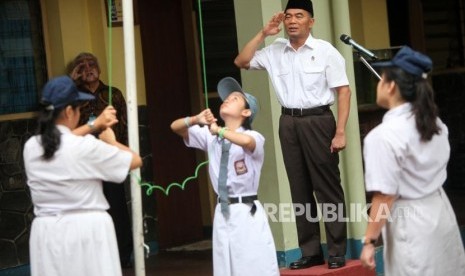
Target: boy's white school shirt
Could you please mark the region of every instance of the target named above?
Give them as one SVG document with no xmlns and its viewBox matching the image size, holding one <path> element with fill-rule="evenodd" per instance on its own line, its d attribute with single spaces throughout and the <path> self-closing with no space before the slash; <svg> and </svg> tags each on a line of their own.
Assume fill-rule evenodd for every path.
<svg viewBox="0 0 465 276">
<path fill-rule="evenodd" d="M 213 224 L 213 271 L 215 276 L 254 276 L 258 275 L 279 276 L 279 268 L 277 262 L 276 250 L 272 234 L 269 226 L 266 212 L 259 201 L 255 199 L 256 212 L 252 216 L 250 204 L 229 204 L 229 217 L 223 216 L 219 203 L 215 208 L 215 212 Z M 243 132 L 254 137 L 256 144 L 254 152 L 246 152 L 242 147 L 232 144 L 230 150 L 229 155 L 227 184 L 230 197 L 253 195 L 257 194 L 261 169 L 264 157 L 264 137 L 256 131 L 239 128 L 236 132 Z M 222 140 L 211 134 L 208 127 L 193 126 L 189 128 L 189 139 L 185 141 L 187 146 L 201 149 L 208 152 L 209 160 L 209 171 L 214 190 L 218 193 L 218 179 L 222 147 Z"/>
<path fill-rule="evenodd" d="M 229 156 L 227 180 L 228 193 L 230 197 L 256 195 L 258 190 L 260 176 L 264 158 L 264 137 L 256 131 L 252 130 L 246 130 L 241 127 L 235 132 L 242 132 L 255 138 L 256 147 L 252 154 L 246 154 L 241 146 L 232 144 L 229 152 Z M 209 163 L 209 173 L 214 190 L 218 195 L 218 180 L 223 140 L 211 134 L 209 130 L 208 126 L 202 127 L 196 125 L 189 128 L 189 138 L 184 141 L 186 146 L 200 149 L 208 153 Z"/>
</svg>

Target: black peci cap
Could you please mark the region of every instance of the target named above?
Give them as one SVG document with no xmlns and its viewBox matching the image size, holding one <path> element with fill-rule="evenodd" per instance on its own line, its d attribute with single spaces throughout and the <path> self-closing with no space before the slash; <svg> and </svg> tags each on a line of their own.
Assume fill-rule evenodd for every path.
<svg viewBox="0 0 465 276">
<path fill-rule="evenodd" d="M 314 14 L 313 9 L 313 5 L 311 0 L 289 0 L 286 6 L 285 11 L 286 11 L 289 9 L 300 9 L 308 11 L 311 15 L 313 18 Z"/>
</svg>

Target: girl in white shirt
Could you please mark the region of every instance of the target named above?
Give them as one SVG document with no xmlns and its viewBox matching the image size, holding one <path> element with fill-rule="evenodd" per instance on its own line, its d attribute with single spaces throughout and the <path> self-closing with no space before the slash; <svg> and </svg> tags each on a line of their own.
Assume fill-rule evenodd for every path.
<svg viewBox="0 0 465 276">
<path fill-rule="evenodd" d="M 242 91 L 241 86 L 232 78 L 228 77 L 221 80 L 218 85 L 218 91 L 223 103 L 220 108 L 220 115 L 225 123 L 225 127 L 219 127 L 216 123 L 216 119 L 209 109 L 204 110 L 196 116 L 181 118 L 173 122 L 171 126 L 172 130 L 181 136 L 187 146 L 197 148 L 208 152 L 209 162 L 209 173 L 214 190 L 219 195 L 214 217 L 213 228 L 213 263 L 214 275 L 221 276 L 253 276 L 260 275 L 279 276 L 276 251 L 265 211 L 257 198 L 260 174 L 264 159 L 264 137 L 259 133 L 251 129 L 251 124 L 257 112 L 257 105 L 255 97 Z M 223 194 L 220 180 L 222 172 L 222 156 L 223 144 L 230 145 L 229 154 L 225 165 L 227 169 Z"/>
<path fill-rule="evenodd" d="M 363 243 L 363 249 L 360 258 L 364 266 L 373 269 L 375 265 L 375 244 L 382 231 L 384 250 L 384 275 L 404 276 L 419 275 L 465 275 L 465 254 L 456 218 L 449 201 L 442 187 L 447 177 L 446 169 L 450 152 L 447 128 L 438 117 L 438 112 L 434 100 L 433 91 L 427 80 L 427 74 L 432 68 L 431 58 L 404 46 L 391 61 L 373 65 L 382 68 L 382 78 L 377 85 L 377 104 L 390 110 L 384 115 L 382 123 L 371 131 L 364 140 L 365 182 L 367 191 L 373 192 L 372 204 L 370 212 L 370 218 Z"/>
<path fill-rule="evenodd" d="M 70 77 L 64 76 L 50 80 L 43 89 L 42 98 L 44 108 L 39 117 L 37 135 L 33 136 L 26 142 L 23 153 L 28 185 L 30 189 L 35 215 L 31 228 L 30 245 L 30 253 L 31 275 L 36 276 L 88 275 L 97 276 L 113 276 L 121 275 L 121 270 L 113 223 L 111 218 L 106 211 L 109 207 L 102 190 L 102 180 L 120 183 L 126 178 L 129 170 L 143 165 L 140 156 L 115 140 L 115 136 L 110 126 L 117 122 L 114 109 L 110 106 L 100 115 L 92 126 L 83 126 L 76 130 L 80 115 L 80 106 L 84 100 L 92 100 L 94 96 L 78 91 Z M 93 135 L 77 136 L 72 131 L 82 134 L 90 132 L 95 129 L 103 130 L 98 141 Z"/>
</svg>

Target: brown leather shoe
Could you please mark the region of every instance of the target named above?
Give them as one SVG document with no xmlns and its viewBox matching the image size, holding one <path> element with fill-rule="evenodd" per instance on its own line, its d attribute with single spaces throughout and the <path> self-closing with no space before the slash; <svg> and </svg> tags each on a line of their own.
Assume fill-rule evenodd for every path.
<svg viewBox="0 0 465 276">
<path fill-rule="evenodd" d="M 318 256 L 309 256 L 303 257 L 296 261 L 291 263 L 290 265 L 290 269 L 302 269 L 314 266 L 321 265 L 325 263 L 324 259 L 322 256 L 316 255 Z"/>
</svg>

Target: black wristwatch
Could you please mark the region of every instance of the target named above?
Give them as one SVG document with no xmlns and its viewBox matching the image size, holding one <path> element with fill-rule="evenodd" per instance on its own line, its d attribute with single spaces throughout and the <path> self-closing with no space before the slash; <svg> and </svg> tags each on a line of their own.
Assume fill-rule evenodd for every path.
<svg viewBox="0 0 465 276">
<path fill-rule="evenodd" d="M 377 239 L 372 239 L 366 238 L 365 235 L 362 239 L 362 243 L 365 247 L 365 245 L 369 245 L 370 244 L 375 245 L 375 244 L 377 241 Z"/>
</svg>

